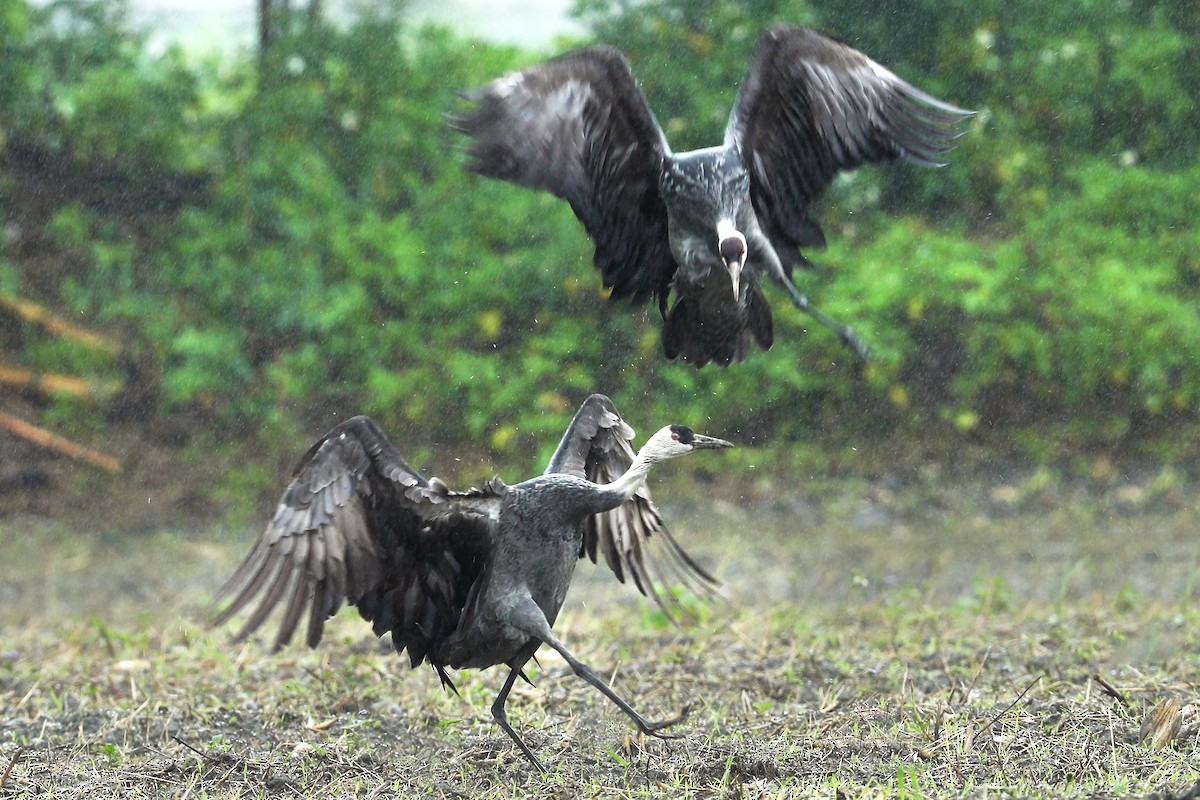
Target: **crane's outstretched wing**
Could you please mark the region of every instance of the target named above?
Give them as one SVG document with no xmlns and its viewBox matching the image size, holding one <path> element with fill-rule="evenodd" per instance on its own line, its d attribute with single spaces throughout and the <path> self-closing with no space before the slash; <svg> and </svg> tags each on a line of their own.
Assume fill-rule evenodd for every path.
<svg viewBox="0 0 1200 800">
<path fill-rule="evenodd" d="M 694 590 L 709 594 L 717 581 L 692 558 L 670 534 L 647 488 L 643 486 L 633 498 L 616 509 L 592 516 L 586 522 L 580 556 L 586 555 L 596 564 L 598 552 L 603 553 L 606 563 L 622 583 L 628 573 L 638 590 L 655 601 L 664 612 L 671 614 L 660 588 L 673 583 L 682 583 Z M 611 483 L 628 469 L 635 456 L 631 443 L 635 433 L 623 420 L 607 396 L 595 393 L 585 400 L 564 435 L 545 473 L 567 473 L 601 484 Z M 648 553 L 654 533 L 663 541 L 668 558 L 662 564 Z"/>
<path fill-rule="evenodd" d="M 847 44 L 807 28 L 779 24 L 763 32 L 726 128 L 725 143 L 738 149 L 751 175 L 751 194 L 755 210 L 788 270 L 797 263 L 796 246 L 823 247 L 824 235 L 808 214 L 808 206 L 822 194 L 838 171 L 853 169 L 863 164 L 903 158 L 927 166 L 942 166 L 941 157 L 953 147 L 954 140 L 964 133 L 959 124 L 975 113 L 945 103 L 909 84 Z"/>
<path fill-rule="evenodd" d="M 613 298 L 629 297 L 639 302 L 653 296 L 665 298 L 675 266 L 669 249 L 666 208 L 657 188 L 664 158 L 669 152 L 668 144 L 622 54 L 613 48 L 590 48 L 571 53 L 502 77 L 463 97 L 474 104 L 468 111 L 452 119 L 452 125 L 470 137 L 468 168 L 475 173 L 549 191 L 568 202 L 595 242 L 594 262 Z"/>
<path fill-rule="evenodd" d="M 273 645 L 278 649 L 289 641 L 307 611 L 307 644 L 314 647 L 321 638 L 325 621 L 345 603 L 355 606 L 380 635 L 390 630 L 397 652 L 407 648 L 414 668 L 424 660 L 432 644 L 455 628 L 468 591 L 493 546 L 496 505 L 504 486 L 497 481 L 484 490 L 452 493 L 436 478 L 428 480 L 406 463 L 372 419 L 360 415 L 339 424 L 305 454 L 266 529 L 239 568 L 219 591 L 213 607 L 233 597 L 213 618 L 213 625 L 223 624 L 243 607 L 255 607 L 235 639 L 241 640 L 260 626 L 280 603 L 286 607 Z"/>
</svg>

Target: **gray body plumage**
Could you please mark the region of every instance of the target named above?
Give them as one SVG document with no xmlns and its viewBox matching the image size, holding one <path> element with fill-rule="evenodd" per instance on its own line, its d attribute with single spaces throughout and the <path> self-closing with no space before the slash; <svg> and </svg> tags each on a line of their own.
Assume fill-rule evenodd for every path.
<svg viewBox="0 0 1200 800">
<path fill-rule="evenodd" d="M 468 599 L 459 626 L 439 649 L 439 656 L 452 668 L 481 668 L 510 662 L 531 644 L 528 633 L 506 622 L 512 611 L 504 599 L 508 595 L 518 596 L 523 589 L 542 612 L 547 622 L 553 626 L 561 609 L 580 556 L 586 517 L 621 506 L 625 499 L 612 492 L 598 491 L 596 484 L 567 474 L 540 476 L 505 489 L 501 498 L 497 528 L 504 532 L 505 547 L 498 548 L 482 572 L 472 595 Z"/>
<path fill-rule="evenodd" d="M 222 624 L 243 608 L 253 608 L 236 640 L 259 628 L 276 606 L 285 607 L 274 646 L 286 645 L 307 614 L 307 644 L 317 646 L 326 620 L 344 604 L 354 605 L 379 636 L 390 632 L 396 652 L 407 652 L 412 667 L 429 662 L 447 688 L 455 688 L 446 669 L 508 665 L 511 672 L 491 710 L 499 723 L 535 766 L 541 764 L 507 722 L 504 705 L 511 687 L 539 646 L 546 643 L 560 652 L 576 673 L 605 693 L 648 734 L 674 722 L 650 723 L 639 715 L 587 666 L 573 657 L 552 631 L 580 557 L 603 558 L 621 582 L 629 575 L 639 590 L 670 613 L 674 598 L 655 587 L 656 576 L 709 592 L 714 581 L 670 536 L 644 485 L 645 474 L 656 461 L 729 444 L 673 425 L 652 435 L 636 458 L 630 445 L 633 434 L 607 397 L 595 394 L 583 402 L 543 475 L 509 486 L 496 477 L 482 488 L 456 493 L 436 478 L 428 479 L 409 466 L 370 418 L 356 417 L 339 425 L 314 445 L 303 458 L 272 519 L 246 559 L 218 593 L 215 624 Z M 648 548 L 660 541 L 667 557 L 651 558 Z"/>
<path fill-rule="evenodd" d="M 824 246 L 824 235 L 809 212 L 837 173 L 866 163 L 899 159 L 938 166 L 972 112 L 951 106 L 917 89 L 846 44 L 806 28 L 778 24 L 762 34 L 735 102 L 721 146 L 674 154 L 620 52 L 606 47 L 583 49 L 510 74 L 465 97 L 475 105 L 454 122 L 471 139 L 469 168 L 477 173 L 552 192 L 568 202 L 596 243 L 594 262 L 613 298 L 657 299 L 664 318 L 665 355 L 700 366 L 712 362 L 724 365 L 744 360 L 755 343 L 766 350 L 773 342 L 771 312 L 759 287 L 765 278 L 782 285 L 795 305 L 835 331 L 862 356 L 868 349 L 852 330 L 821 314 L 792 283 L 793 268 L 809 264 L 799 249 Z"/>
<path fill-rule="evenodd" d="M 678 298 L 663 322 L 663 350 L 669 359 L 680 357 L 699 366 L 711 360 L 724 365 L 744 361 L 755 342 L 765 350 L 774 343 L 771 312 L 759 284 L 763 239 L 749 198 L 750 178 L 736 149 L 724 146 L 667 155 L 659 187 L 668 210 L 668 238 L 676 267 L 672 287 Z M 730 291 L 729 278 L 720 267 L 721 258 L 717 250 L 716 223 L 724 218 L 745 235 L 750 252 L 742 278 L 745 286 L 737 295 Z"/>
</svg>

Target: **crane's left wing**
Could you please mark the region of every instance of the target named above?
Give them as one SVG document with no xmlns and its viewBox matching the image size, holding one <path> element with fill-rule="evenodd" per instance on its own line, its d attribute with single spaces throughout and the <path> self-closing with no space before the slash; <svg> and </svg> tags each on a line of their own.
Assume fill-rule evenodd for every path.
<svg viewBox="0 0 1200 800">
<path fill-rule="evenodd" d="M 307 614 L 306 644 L 317 646 L 326 620 L 344 604 L 354 605 L 380 635 L 390 631 L 396 651 L 407 650 L 414 668 L 425 660 L 439 639 L 455 628 L 468 594 L 493 549 L 495 521 L 504 487 L 497 479 L 482 490 L 452 492 L 438 478 L 427 478 L 411 467 L 371 419 L 359 415 L 340 424 L 314 444 L 302 458 L 271 519 L 248 556 L 219 591 L 213 606 L 223 606 L 211 623 L 221 625 L 244 607 L 252 612 L 235 639 L 241 639 L 262 625 L 275 607 L 285 608 L 274 643 L 277 649 L 289 641 Z M 441 665 L 429 658 L 445 682 L 449 682 Z"/>
<path fill-rule="evenodd" d="M 657 185 L 669 146 L 623 55 L 613 48 L 597 47 L 576 51 L 501 77 L 464 97 L 473 104 L 466 112 L 452 119 L 453 126 L 470 137 L 468 169 L 476 173 L 551 192 L 568 202 L 595 242 L 594 262 L 613 298 L 629 297 L 638 302 L 654 296 L 664 301 L 675 269 L 668 242 L 667 213 Z"/>
<path fill-rule="evenodd" d="M 581 554 L 598 564 L 598 553 L 603 553 L 606 563 L 621 583 L 629 575 L 640 592 L 654 600 L 665 613 L 672 615 L 666 597 L 678 606 L 674 596 L 662 591 L 673 583 L 682 584 L 699 593 L 710 594 L 717 581 L 686 552 L 670 534 L 647 488 L 643 486 L 633 498 L 618 508 L 590 517 L 585 524 Z M 628 469 L 635 456 L 631 443 L 635 433 L 620 416 L 611 400 L 606 395 L 594 394 L 582 404 L 550 462 L 545 474 L 567 473 L 601 484 L 611 483 Z M 662 540 L 666 558 L 653 558 L 649 552 L 656 540 Z"/>
<path fill-rule="evenodd" d="M 798 260 L 791 253 L 798 246 L 823 247 L 824 235 L 808 214 L 808 206 L 822 194 L 839 171 L 853 169 L 865 163 L 904 159 L 926 166 L 942 166 L 942 157 L 964 132 L 960 124 L 975 113 L 950 105 L 916 88 L 849 45 L 807 28 L 791 25 L 775 25 L 761 36 L 727 126 L 724 143 L 737 148 L 750 174 L 753 206 L 788 269 Z"/>
</svg>

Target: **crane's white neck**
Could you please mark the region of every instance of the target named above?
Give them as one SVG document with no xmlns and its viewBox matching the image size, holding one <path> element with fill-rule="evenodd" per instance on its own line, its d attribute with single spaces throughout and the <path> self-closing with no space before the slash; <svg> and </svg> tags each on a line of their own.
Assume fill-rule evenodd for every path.
<svg viewBox="0 0 1200 800">
<path fill-rule="evenodd" d="M 645 485 L 647 476 L 653 463 L 657 460 L 651 455 L 646 454 L 647 447 L 643 449 L 635 458 L 625 473 L 608 485 L 609 490 L 620 494 L 623 502 L 630 499 Z"/>
<path fill-rule="evenodd" d="M 717 221 L 716 229 L 718 241 L 730 238 L 740 237 L 744 239 L 743 235 L 737 228 L 732 220 L 728 218 L 722 218 Z"/>
<path fill-rule="evenodd" d="M 642 447 L 625 473 L 607 486 L 610 491 L 621 495 L 623 501 L 632 498 L 636 492 L 644 486 L 651 467 L 655 464 L 690 452 L 691 448 L 677 440 L 672 428 L 668 425 L 655 433 Z"/>
</svg>

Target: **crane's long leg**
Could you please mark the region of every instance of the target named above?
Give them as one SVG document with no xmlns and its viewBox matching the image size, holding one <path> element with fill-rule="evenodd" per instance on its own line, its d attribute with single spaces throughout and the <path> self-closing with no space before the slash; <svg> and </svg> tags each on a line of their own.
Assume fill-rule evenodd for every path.
<svg viewBox="0 0 1200 800">
<path fill-rule="evenodd" d="M 820 324 L 835 332 L 843 342 L 854 350 L 861 358 L 870 360 L 871 356 L 871 349 L 854 330 L 851 326 L 842 324 L 825 314 L 812 304 L 803 293 L 801 293 L 788 277 L 780 271 L 776 276 L 788 292 L 793 304 L 801 311 L 810 315 Z"/>
<path fill-rule="evenodd" d="M 652 722 L 643 717 L 625 700 L 612 689 L 591 667 L 577 659 L 553 633 L 540 608 L 527 597 L 513 615 L 506 618 L 507 622 L 554 648 L 566 661 L 576 675 L 582 678 L 599 690 L 632 719 L 642 733 L 662 738 L 678 738 L 677 735 L 660 733 L 664 729 L 684 721 L 690 712 L 690 705 L 674 718 Z M 511 688 L 511 677 L 505 688 Z"/>
<path fill-rule="evenodd" d="M 746 235 L 750 239 L 754 252 L 765 264 L 766 271 L 785 288 L 796 308 L 812 317 L 820 324 L 835 332 L 844 343 L 850 347 L 862 358 L 868 361 L 871 357 L 871 351 L 869 347 L 849 325 L 845 325 L 829 317 L 813 305 L 803 293 L 799 291 L 789 277 L 773 247 L 756 223 L 747 227 Z"/>
<path fill-rule="evenodd" d="M 685 707 L 678 715 L 669 719 L 652 722 L 647 720 L 609 686 L 591 667 L 575 658 L 557 638 L 552 633 L 546 642 L 563 656 L 576 675 L 582 678 L 599 690 L 632 719 L 642 733 L 665 739 L 679 738 L 680 734 L 663 734 L 662 730 L 685 721 L 691 710 L 690 706 Z"/>
<path fill-rule="evenodd" d="M 526 758 L 532 763 L 535 768 L 544 773 L 547 771 L 528 745 L 525 744 L 512 727 L 508 721 L 505 707 L 508 696 L 518 677 L 524 677 L 522 673 L 523 661 L 516 666 L 512 666 L 507 678 L 491 708 L 492 715 L 496 721 L 505 732 L 518 746 Z"/>
</svg>

